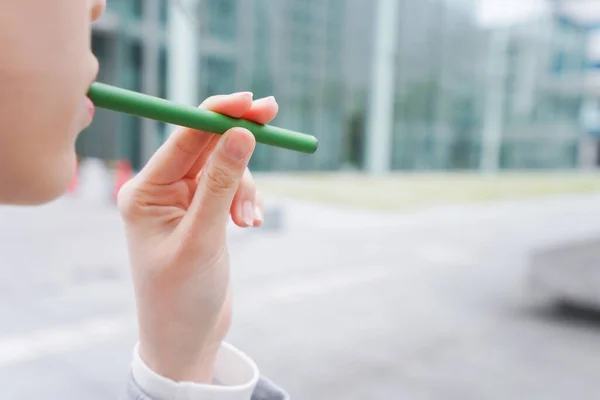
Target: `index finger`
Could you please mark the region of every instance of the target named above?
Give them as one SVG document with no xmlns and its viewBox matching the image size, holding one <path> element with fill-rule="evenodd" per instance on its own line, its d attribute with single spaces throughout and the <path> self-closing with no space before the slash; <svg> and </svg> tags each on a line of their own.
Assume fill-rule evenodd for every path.
<svg viewBox="0 0 600 400">
<path fill-rule="evenodd" d="M 140 173 L 143 178 L 155 184 L 169 184 L 185 177 L 196 162 L 198 158 L 210 144 L 212 138 L 216 134 L 183 127 L 176 129 L 173 133 L 151 158 Z M 207 109 L 234 117 L 241 117 L 252 107 L 252 92 L 242 92 L 229 95 L 221 95 L 208 98 L 199 106 Z"/>
<path fill-rule="evenodd" d="M 250 107 L 240 118 L 255 122 L 259 124 L 266 124 L 275 118 L 278 111 L 278 105 L 274 97 L 271 97 L 255 100 Z M 186 176 L 189 178 L 196 178 L 204 166 L 218 140 L 211 140 L 202 150 L 200 155 L 192 167 L 191 167 Z"/>
</svg>

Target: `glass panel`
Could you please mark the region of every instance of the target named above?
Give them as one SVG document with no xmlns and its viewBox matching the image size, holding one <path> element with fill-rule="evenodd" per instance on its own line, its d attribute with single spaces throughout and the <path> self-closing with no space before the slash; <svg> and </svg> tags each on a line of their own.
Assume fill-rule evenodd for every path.
<svg viewBox="0 0 600 400">
<path fill-rule="evenodd" d="M 159 81 L 158 88 L 158 96 L 162 98 L 167 98 L 168 94 L 168 50 L 163 46 L 161 46 L 159 54 L 159 64 L 158 77 Z M 166 138 L 167 134 L 166 130 L 167 128 L 167 124 L 163 122 L 159 122 L 157 125 L 159 136 L 159 142 L 163 142 Z"/>
<path fill-rule="evenodd" d="M 212 56 L 203 57 L 202 62 L 203 77 L 202 81 L 204 84 L 203 89 L 204 93 L 201 93 L 201 98 L 209 97 L 215 95 L 234 92 L 235 90 L 235 71 L 236 69 L 235 60 L 231 60 Z"/>
<path fill-rule="evenodd" d="M 160 22 L 163 27 L 165 27 L 168 25 L 169 11 L 169 1 L 171 0 L 158 0 L 159 2 L 159 16 Z"/>
<path fill-rule="evenodd" d="M 146 0 L 128 0 L 129 4 L 129 9 L 130 15 L 137 19 L 142 19 L 144 14 L 144 1 Z"/>
<path fill-rule="evenodd" d="M 208 28 L 208 32 L 216 38 L 226 41 L 234 41 L 237 31 L 237 2 L 233 0 L 205 0 L 205 12 L 206 14 L 203 19 L 204 23 Z"/>
<path fill-rule="evenodd" d="M 138 169 L 142 167 L 141 150 L 141 133 L 142 127 L 140 118 L 128 115 L 123 115 L 125 134 L 126 139 L 123 144 L 125 153 L 131 162 L 134 169 Z M 128 86 L 131 90 L 140 91 L 142 87 L 143 50 L 141 45 L 138 41 L 131 41 L 128 45 L 126 64 L 126 70 Z"/>
</svg>

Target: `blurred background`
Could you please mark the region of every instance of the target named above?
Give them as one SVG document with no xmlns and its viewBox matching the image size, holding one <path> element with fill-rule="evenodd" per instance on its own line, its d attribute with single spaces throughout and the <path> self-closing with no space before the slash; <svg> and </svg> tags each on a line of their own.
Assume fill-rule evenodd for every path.
<svg viewBox="0 0 600 400">
<path fill-rule="evenodd" d="M 273 124 L 318 136 L 319 151 L 309 155 L 258 145 L 250 164 L 266 199 L 266 226 L 251 231 L 229 226 L 235 296 L 234 325 L 228 340 L 254 358 L 262 372 L 287 389 L 294 399 L 593 399 L 600 379 L 600 87 L 600 0 L 109 0 L 106 14 L 94 24 L 92 45 L 101 65 L 99 81 L 193 105 L 211 95 L 250 90 L 256 98 L 275 95 L 281 110 Z M 173 126 L 99 109 L 94 122 L 78 139 L 79 170 L 66 196 L 41 208 L 0 207 L 0 356 L 0 384 L 7 399 L 113 399 L 122 391 L 137 336 L 135 313 L 124 238 L 114 196 L 122 184 L 139 170 L 167 137 Z"/>
<path fill-rule="evenodd" d="M 109 0 L 107 14 L 94 26 L 93 47 L 101 62 L 101 81 L 195 105 L 212 95 L 250 89 L 257 98 L 274 94 L 282 108 L 276 124 L 319 136 L 319 152 L 311 157 L 260 146 L 252 160 L 254 171 L 326 171 L 349 169 L 380 172 L 395 170 L 561 169 L 595 166 L 598 162 L 594 134 L 598 129 L 596 66 L 600 53 L 593 14 L 586 11 L 596 1 L 486 0 L 406 0 L 380 3 L 361 0 L 288 0 L 272 2 L 265 0 Z M 105 112 L 79 141 L 79 154 L 107 159 L 129 158 L 138 169 L 162 142 L 170 128 L 160 124 Z"/>
</svg>

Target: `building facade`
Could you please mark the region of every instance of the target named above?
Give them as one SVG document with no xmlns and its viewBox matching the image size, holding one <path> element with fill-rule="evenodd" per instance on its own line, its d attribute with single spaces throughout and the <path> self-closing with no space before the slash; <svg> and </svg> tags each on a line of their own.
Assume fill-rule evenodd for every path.
<svg viewBox="0 0 600 400">
<path fill-rule="evenodd" d="M 109 0 L 106 14 L 93 26 L 92 49 L 100 61 L 99 81 L 150 94 L 165 97 L 167 90 L 167 76 L 168 0 Z M 141 167 L 160 144 L 164 135 L 165 126 L 156 122 L 99 109 L 94 122 L 80 137 L 77 143 L 77 150 L 80 155 L 112 160 L 128 158 L 136 168 Z"/>
<path fill-rule="evenodd" d="M 343 60 L 345 17 L 345 0 L 310 1 L 226 0 L 202 0 L 178 2 L 170 0 L 108 0 L 108 11 L 93 27 L 93 50 L 99 59 L 101 67 L 100 81 L 153 95 L 169 98 L 169 67 L 180 62 L 190 62 L 168 57 L 179 43 L 171 38 L 175 26 L 169 24 L 174 9 L 188 15 L 177 23 L 189 24 L 186 28 L 199 38 L 195 49 L 185 49 L 196 67 L 197 78 L 194 98 L 200 100 L 212 95 L 244 90 L 252 90 L 256 98 L 275 95 L 282 110 L 274 124 L 320 136 L 320 152 L 309 156 L 259 145 L 251 162 L 253 169 L 331 170 L 339 168 L 344 127 Z M 93 125 L 80 136 L 77 149 L 80 155 L 108 159 L 129 158 L 137 169 L 141 167 L 165 138 L 167 126 L 155 122 L 100 110 Z"/>
<path fill-rule="evenodd" d="M 414 170 L 477 168 L 477 162 L 472 140 L 480 133 L 480 103 L 481 64 L 483 60 L 480 51 L 482 46 L 481 33 L 475 22 L 475 9 L 473 1 L 427 0 L 429 1 L 403 1 L 399 17 L 398 65 L 396 79 L 395 109 L 391 169 Z"/>
<path fill-rule="evenodd" d="M 475 2 L 440 0 L 412 1 L 401 1 L 396 59 L 394 127 L 390 130 L 392 152 L 387 170 L 474 170 L 576 168 L 580 161 L 581 135 L 580 109 L 586 89 L 585 78 L 586 46 L 588 31 L 564 15 L 554 2 L 547 2 L 545 11 L 530 18 L 498 27 L 480 26 L 476 21 Z M 372 131 L 367 133 L 372 137 L 379 133 Z"/>
<path fill-rule="evenodd" d="M 581 168 L 600 168 L 600 2 L 569 2 L 563 1 L 561 5 L 561 11 L 567 24 L 574 25 L 581 29 L 585 29 L 588 33 L 588 39 L 586 45 L 586 67 L 584 100 L 580 112 L 582 131 L 579 156 Z"/>
<path fill-rule="evenodd" d="M 200 23 L 200 74 L 199 97 L 204 98 L 212 95 L 240 90 L 251 90 L 256 98 L 272 95 L 276 97 L 280 106 L 279 115 L 273 123 L 292 129 L 316 135 L 320 138 L 319 152 L 309 156 L 259 145 L 251 163 L 253 168 L 259 170 L 283 169 L 300 170 L 330 170 L 339 168 L 341 141 L 343 129 L 343 92 L 342 59 L 345 0 L 310 0 L 300 1 L 286 0 L 274 2 L 267 0 L 200 0 L 198 4 L 198 15 Z"/>
<path fill-rule="evenodd" d="M 489 57 L 503 67 L 503 73 L 490 76 L 485 90 L 496 90 L 502 100 L 496 109 L 498 129 L 501 134 L 497 150 L 497 169 L 570 169 L 578 166 L 581 135 L 580 111 L 585 92 L 585 78 L 587 30 L 572 22 L 550 7 L 547 12 L 529 20 L 489 32 L 492 38 L 505 37 L 504 44 L 496 49 L 496 56 Z M 497 85 L 490 87 L 489 80 L 496 81 Z"/>
<path fill-rule="evenodd" d="M 319 152 L 309 156 L 258 144 L 251 164 L 253 170 L 336 170 L 346 168 L 363 169 L 367 168 L 367 146 L 376 133 L 369 132 L 373 79 L 373 66 L 377 2 L 349 0 L 108 0 L 108 12 L 93 27 L 93 49 L 102 64 L 99 80 L 150 94 L 196 104 L 210 95 L 250 90 L 256 97 L 275 95 L 281 108 L 274 124 L 309 133 L 319 137 Z M 490 30 L 478 26 L 475 16 L 476 0 L 398 0 L 396 49 L 393 64 L 393 108 L 388 150 L 390 170 L 437 170 L 493 168 L 570 168 L 581 160 L 580 111 L 587 30 L 574 25 L 554 11 L 511 27 Z M 94 123 L 80 138 L 76 147 L 81 156 L 93 156 L 111 160 L 127 158 L 139 169 L 165 138 L 170 127 L 148 120 L 100 110 Z"/>
</svg>

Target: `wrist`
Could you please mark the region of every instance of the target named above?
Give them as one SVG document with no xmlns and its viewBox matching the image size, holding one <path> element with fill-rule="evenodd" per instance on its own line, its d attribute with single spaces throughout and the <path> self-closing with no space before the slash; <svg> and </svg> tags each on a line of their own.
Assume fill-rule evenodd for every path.
<svg viewBox="0 0 600 400">
<path fill-rule="evenodd" d="M 182 295 L 190 290 L 179 288 L 180 295 L 184 298 L 178 298 L 171 292 L 177 290 L 176 285 L 171 285 L 166 294 L 145 288 L 137 290 L 139 337 L 139 354 L 144 363 L 160 375 L 177 382 L 187 381 L 199 383 L 211 384 L 214 376 L 214 366 L 222 342 L 229 328 L 230 312 L 224 312 L 223 308 L 201 307 L 200 311 L 188 304 L 199 303 Z"/>
</svg>

